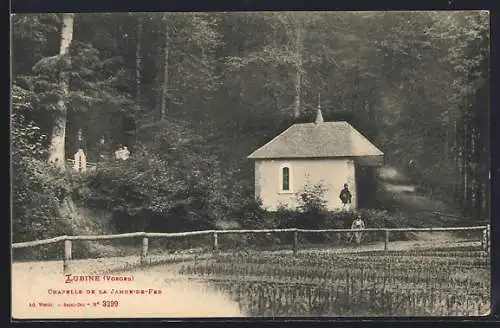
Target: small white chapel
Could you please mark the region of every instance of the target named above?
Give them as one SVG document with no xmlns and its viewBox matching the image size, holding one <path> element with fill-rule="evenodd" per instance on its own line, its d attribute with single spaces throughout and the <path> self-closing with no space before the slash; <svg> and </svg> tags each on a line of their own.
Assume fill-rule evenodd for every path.
<svg viewBox="0 0 500 328">
<path fill-rule="evenodd" d="M 342 209 L 343 205 L 339 197 L 341 189 L 347 184 L 352 196 L 352 203 L 349 209 L 357 209 L 358 193 L 364 190 L 358 190 L 356 183 L 356 171 L 361 166 L 380 167 L 384 162 L 384 154 L 364 136 L 346 121 L 324 122 L 321 109 L 318 109 L 313 123 L 306 123 L 294 124 L 247 157 L 254 161 L 255 175 L 255 196 L 261 199 L 263 207 L 270 211 L 276 211 L 281 205 L 294 209 L 297 205 L 297 198 L 296 193 L 301 191 L 307 185 L 322 184 L 326 191 L 325 198 L 327 209 L 333 211 Z"/>
</svg>

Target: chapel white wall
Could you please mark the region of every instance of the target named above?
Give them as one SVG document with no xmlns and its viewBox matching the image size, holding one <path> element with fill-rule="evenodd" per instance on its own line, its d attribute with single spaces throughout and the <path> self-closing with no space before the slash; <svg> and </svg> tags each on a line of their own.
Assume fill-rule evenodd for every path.
<svg viewBox="0 0 500 328">
<path fill-rule="evenodd" d="M 348 184 L 352 195 L 352 209 L 357 208 L 357 193 L 355 181 L 355 164 L 353 159 L 298 159 L 280 160 L 255 160 L 255 196 L 260 197 L 263 203 L 263 207 L 270 211 L 275 211 L 282 204 L 294 209 L 298 205 L 296 193 L 304 188 L 306 184 L 313 185 L 317 183 L 322 183 L 327 190 L 325 194 L 326 205 L 328 209 L 332 211 L 341 209 L 342 204 L 339 198 L 339 194 L 345 182 Z M 281 168 L 286 165 L 290 167 L 290 176 L 291 192 L 281 192 Z"/>
</svg>

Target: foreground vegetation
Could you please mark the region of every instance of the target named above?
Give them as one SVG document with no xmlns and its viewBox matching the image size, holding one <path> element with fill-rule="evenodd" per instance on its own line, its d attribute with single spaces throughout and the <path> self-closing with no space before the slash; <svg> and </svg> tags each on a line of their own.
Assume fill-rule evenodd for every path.
<svg viewBox="0 0 500 328">
<path fill-rule="evenodd" d="M 468 247 L 459 249 L 441 248 L 426 250 L 375 252 L 364 252 L 352 254 L 334 254 L 305 252 L 295 257 L 284 255 L 253 253 L 220 256 L 213 259 L 205 259 L 182 265 L 180 270 L 182 274 L 208 281 L 217 288 L 230 294 L 246 315 L 271 317 L 276 316 L 454 316 L 483 315 L 489 313 L 490 301 L 490 259 L 476 248 Z"/>
</svg>

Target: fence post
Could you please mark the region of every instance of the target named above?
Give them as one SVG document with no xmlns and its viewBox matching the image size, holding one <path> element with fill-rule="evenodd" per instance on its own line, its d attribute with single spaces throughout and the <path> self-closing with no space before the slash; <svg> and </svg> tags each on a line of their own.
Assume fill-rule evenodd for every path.
<svg viewBox="0 0 500 328">
<path fill-rule="evenodd" d="M 72 256 L 72 241 L 69 239 L 65 239 L 64 242 L 64 250 L 63 267 L 64 274 L 69 273 L 70 269 L 70 263 Z"/>
<path fill-rule="evenodd" d="M 217 232 L 213 232 L 212 237 L 212 241 L 213 251 L 217 251 L 218 249 L 218 236 Z"/>
<path fill-rule="evenodd" d="M 388 247 L 389 239 L 390 232 L 389 230 L 385 230 L 385 238 L 384 247 L 384 251 L 388 251 Z"/>
<path fill-rule="evenodd" d="M 294 256 L 297 255 L 298 251 L 298 231 L 296 230 L 294 231 L 293 232 L 293 254 Z"/>
<path fill-rule="evenodd" d="M 149 245 L 148 239 L 147 237 L 143 237 L 142 242 L 142 247 L 140 260 L 140 264 L 142 265 L 146 264 L 147 255 L 148 251 L 148 243 Z"/>
</svg>

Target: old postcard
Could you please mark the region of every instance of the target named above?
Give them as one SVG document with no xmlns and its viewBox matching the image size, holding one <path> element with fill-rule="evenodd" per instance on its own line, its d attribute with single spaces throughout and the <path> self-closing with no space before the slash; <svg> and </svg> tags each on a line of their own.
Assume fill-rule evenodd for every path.
<svg viewBox="0 0 500 328">
<path fill-rule="evenodd" d="M 490 314 L 490 200 L 489 13 L 482 11 L 321 12 L 55 13 L 12 15 L 11 167 L 12 177 L 12 319 L 240 317 L 481 316 Z"/>
</svg>

